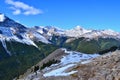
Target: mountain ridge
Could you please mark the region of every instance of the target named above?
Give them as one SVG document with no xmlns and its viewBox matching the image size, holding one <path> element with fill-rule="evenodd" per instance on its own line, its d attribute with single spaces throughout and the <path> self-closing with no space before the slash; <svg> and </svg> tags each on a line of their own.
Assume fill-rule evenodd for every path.
<svg viewBox="0 0 120 80">
<path fill-rule="evenodd" d="M 49 66 L 47 66 L 43 69 L 38 69 L 37 72 L 29 72 L 30 70 L 34 69 L 34 66 L 30 69 L 29 69 L 27 73 L 24 73 L 26 74 L 20 76 L 20 79 L 16 79 L 18 80 L 22 79 L 27 80 L 33 79 L 42 80 L 74 80 L 106 80 L 118 80 L 120 79 L 119 64 L 119 54 L 120 54 L 119 50 L 113 51 L 114 52 L 109 52 L 105 54 L 100 56 L 101 55 L 87 55 L 79 53 L 73 51 L 69 51 L 65 50 L 66 49 L 59 49 L 58 48 L 58 53 L 57 52 L 57 50 L 54 52 L 49 56 L 42 61 L 36 65 L 35 66 L 41 66 L 42 65 L 48 61 L 49 64 L 50 58 L 51 60 L 53 59 L 60 60 L 60 62 L 54 63 Z M 63 54 L 63 57 L 55 58 L 51 58 L 53 57 L 55 57 L 59 52 L 62 56 Z M 80 59 L 82 60 L 77 60 L 77 58 Z M 73 55 L 70 57 L 71 53 Z M 78 54 L 77 55 L 77 56 L 74 55 Z M 80 57 L 80 58 L 77 57 L 81 56 Z M 52 56 L 51 55 L 55 54 Z M 65 63 L 66 65 L 63 64 Z M 70 59 L 70 62 L 69 60 Z M 65 61 L 66 60 L 68 61 Z M 38 74 L 35 74 L 36 73 Z"/>
</svg>

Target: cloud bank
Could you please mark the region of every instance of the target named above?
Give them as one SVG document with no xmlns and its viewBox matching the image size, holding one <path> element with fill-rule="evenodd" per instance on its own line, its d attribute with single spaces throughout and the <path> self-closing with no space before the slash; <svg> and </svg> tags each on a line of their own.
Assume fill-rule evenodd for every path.
<svg viewBox="0 0 120 80">
<path fill-rule="evenodd" d="M 33 15 L 42 14 L 44 12 L 42 10 L 35 8 L 32 6 L 30 6 L 22 2 L 18 1 L 10 0 L 6 0 L 5 2 L 10 5 L 10 9 L 13 10 L 13 14 L 16 15 L 22 14 L 27 15 Z"/>
</svg>

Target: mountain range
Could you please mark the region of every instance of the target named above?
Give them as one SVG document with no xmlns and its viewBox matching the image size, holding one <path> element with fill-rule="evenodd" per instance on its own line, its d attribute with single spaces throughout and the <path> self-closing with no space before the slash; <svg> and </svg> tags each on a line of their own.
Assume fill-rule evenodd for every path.
<svg viewBox="0 0 120 80">
<path fill-rule="evenodd" d="M 68 50 L 72 50 L 78 57 L 79 59 L 81 54 L 79 53 L 85 54 L 90 57 L 96 54 L 100 54 L 99 55 L 103 54 L 107 51 L 112 48 L 119 48 L 120 44 L 120 33 L 112 30 L 95 30 L 85 29 L 79 26 L 78 26 L 73 29 L 69 30 L 65 30 L 61 29 L 51 26 L 35 26 L 31 28 L 29 28 L 13 20 L 1 13 L 0 16 L 0 60 L 0 79 L 3 80 L 10 80 L 16 77 L 18 77 L 25 72 L 26 72 L 26 70 L 30 68 L 34 65 L 38 63 L 40 61 L 44 59 L 54 51 L 58 49 L 64 48 Z M 51 62 L 55 62 L 57 61 L 53 61 Z M 73 51 L 78 51 L 76 52 Z"/>
</svg>

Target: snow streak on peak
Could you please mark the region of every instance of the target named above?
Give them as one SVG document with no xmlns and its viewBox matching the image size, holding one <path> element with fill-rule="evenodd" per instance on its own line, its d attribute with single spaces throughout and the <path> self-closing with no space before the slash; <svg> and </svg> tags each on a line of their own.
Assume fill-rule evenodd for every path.
<svg viewBox="0 0 120 80">
<path fill-rule="evenodd" d="M 43 75 L 44 77 L 55 76 L 68 76 L 68 75 L 76 73 L 78 71 L 65 72 L 64 71 L 71 67 L 75 66 L 77 64 L 69 64 L 69 65 L 59 68 L 55 70 L 49 71 L 51 72 L 46 73 Z"/>
<path fill-rule="evenodd" d="M 114 31 L 110 29 L 106 30 L 101 31 L 105 34 L 113 35 L 118 34 L 120 33 Z"/>
<path fill-rule="evenodd" d="M 71 37 L 79 37 L 84 34 L 91 32 L 93 30 L 88 30 L 83 28 L 79 26 L 75 27 L 74 29 L 68 30 L 65 31 L 65 35 Z"/>
<path fill-rule="evenodd" d="M 7 27 L 1 27 L 0 25 L 0 33 L 1 31 L 0 35 L 9 36 L 7 37 L 13 36 L 13 34 L 11 28 Z"/>
<path fill-rule="evenodd" d="M 3 22 L 5 19 L 5 15 L 4 14 L 0 14 L 0 22 Z"/>
<path fill-rule="evenodd" d="M 84 29 L 84 28 L 78 25 L 79 26 L 77 26 L 74 28 L 80 30 Z"/>
</svg>

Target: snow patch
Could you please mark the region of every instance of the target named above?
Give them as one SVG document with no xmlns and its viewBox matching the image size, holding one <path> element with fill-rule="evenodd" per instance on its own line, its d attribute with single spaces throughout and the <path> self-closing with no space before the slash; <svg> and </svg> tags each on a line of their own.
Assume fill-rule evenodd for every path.
<svg viewBox="0 0 120 80">
<path fill-rule="evenodd" d="M 70 64 L 68 65 L 55 70 L 49 71 L 51 72 L 46 73 L 43 75 L 44 77 L 55 76 L 66 76 L 76 73 L 78 71 L 65 72 L 64 71 L 71 67 L 75 66 L 77 64 Z"/>
<path fill-rule="evenodd" d="M 5 50 L 10 56 L 12 55 L 8 49 L 7 50 L 7 46 L 5 40 L 1 39 L 0 39 Z"/>
<path fill-rule="evenodd" d="M 37 31 L 38 33 L 43 34 L 44 33 L 42 29 L 38 29 Z"/>
<path fill-rule="evenodd" d="M 68 30 L 65 31 L 65 35 L 71 37 L 77 37 L 75 38 L 80 37 L 83 35 L 92 31 L 93 30 L 88 30 L 83 28 L 79 26 L 75 27 L 74 29 Z"/>
<path fill-rule="evenodd" d="M 12 30 L 9 28 L 0 26 L 0 30 L 2 35 L 10 37 L 11 36 L 13 36 Z"/>
<path fill-rule="evenodd" d="M 0 22 L 3 22 L 5 19 L 5 15 L 4 14 L 0 14 Z"/>
<path fill-rule="evenodd" d="M 81 64 L 86 64 L 91 62 L 91 60 L 89 60 L 81 62 Z"/>
<path fill-rule="evenodd" d="M 47 39 L 40 34 L 38 33 L 33 33 L 33 34 L 36 38 L 42 42 L 47 44 L 50 43 Z"/>
<path fill-rule="evenodd" d="M 64 64 L 75 63 L 80 62 L 94 58 L 100 56 L 99 54 L 87 54 L 74 51 L 68 51 L 65 49 L 63 49 L 67 55 L 65 57 L 64 55 L 62 59 L 61 60 L 61 64 L 66 65 Z"/>
<path fill-rule="evenodd" d="M 3 36 L 1 37 L 5 39 L 3 40 L 9 41 L 13 41 L 11 40 L 18 42 L 29 45 L 34 45 L 32 46 L 38 47 L 33 41 L 28 38 L 24 37 L 24 39 L 20 39 L 16 36 L 8 37 L 3 37 Z"/>
<path fill-rule="evenodd" d="M 24 43 L 28 45 L 32 45 L 36 47 L 38 46 L 27 36 L 25 35 L 27 34 L 20 34 L 23 38 L 24 39 L 19 39 L 17 36 L 12 33 L 13 28 L 12 30 L 12 28 L 0 27 L 0 31 L 1 31 L 0 35 L 0 39 L 3 45 L 6 45 L 5 44 L 3 41 L 7 40 L 5 41 L 12 41 L 10 40 L 16 41 L 22 43 Z M 44 42 L 46 41 L 44 40 L 43 40 Z M 8 50 L 7 52 L 9 53 Z M 47 44 L 47 41 L 46 42 Z M 6 46 L 4 46 L 4 47 L 5 47 Z M 6 48 L 6 50 L 7 50 L 7 49 Z"/>
<path fill-rule="evenodd" d="M 24 43 L 30 45 L 34 45 L 32 46 L 38 47 L 26 34 L 22 34 L 23 39 L 22 40 L 17 38 L 18 37 L 14 37 L 16 41 L 17 40 L 19 42 Z"/>
</svg>

